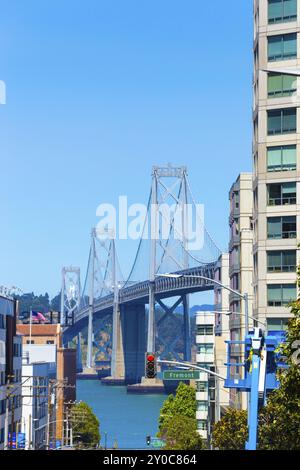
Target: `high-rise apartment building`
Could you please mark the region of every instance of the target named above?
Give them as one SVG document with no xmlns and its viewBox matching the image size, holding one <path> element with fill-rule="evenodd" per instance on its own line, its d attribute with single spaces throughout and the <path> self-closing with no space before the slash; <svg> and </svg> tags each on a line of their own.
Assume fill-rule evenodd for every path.
<svg viewBox="0 0 300 470">
<path fill-rule="evenodd" d="M 296 267 L 299 262 L 297 250 L 297 232 L 300 222 L 299 175 L 300 125 L 299 90 L 300 80 L 297 76 L 300 70 L 300 0 L 254 0 L 254 69 L 253 82 L 254 92 L 253 115 L 253 149 L 254 171 L 253 186 L 254 202 L 253 215 L 254 233 L 253 250 L 254 272 L 254 315 L 259 320 L 267 323 L 269 330 L 278 330 L 284 328 L 290 314 L 287 305 L 291 299 L 295 299 L 297 294 L 296 279 Z"/>
<path fill-rule="evenodd" d="M 230 208 L 229 225 L 230 229 L 229 252 L 229 276 L 231 289 L 238 292 L 242 295 L 248 295 L 248 314 L 252 318 L 253 290 L 253 225 L 252 220 L 253 206 L 252 173 L 241 173 L 232 186 L 229 193 Z M 231 312 L 229 324 L 230 335 L 230 339 L 234 341 L 239 341 L 244 340 L 245 334 L 245 322 L 246 318 L 245 303 L 241 296 L 234 293 L 229 293 L 229 311 Z M 246 394 L 230 389 L 230 405 L 237 408 L 246 408 Z M 240 363 L 244 360 L 243 356 L 244 352 L 243 347 L 237 345 L 231 348 L 232 354 L 231 361 L 234 363 Z M 250 317 L 249 322 L 250 327 L 253 323 Z"/>
</svg>

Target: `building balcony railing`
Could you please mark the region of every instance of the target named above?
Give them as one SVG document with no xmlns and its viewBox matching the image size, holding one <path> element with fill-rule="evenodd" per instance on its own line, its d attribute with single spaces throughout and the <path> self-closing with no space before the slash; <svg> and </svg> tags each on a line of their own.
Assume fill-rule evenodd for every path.
<svg viewBox="0 0 300 470">
<path fill-rule="evenodd" d="M 268 234 L 268 239 L 295 239 L 297 235 L 296 231 L 284 231 L 280 233 L 270 234 Z"/>
<path fill-rule="evenodd" d="M 296 203 L 296 196 L 291 196 L 293 197 L 287 197 L 273 198 L 269 198 L 268 203 L 269 206 L 274 206 L 291 205 L 295 205 Z"/>
<path fill-rule="evenodd" d="M 268 266 L 267 271 L 270 272 L 274 272 L 272 273 L 279 272 L 296 272 L 296 265 L 283 265 L 281 266 Z"/>
</svg>

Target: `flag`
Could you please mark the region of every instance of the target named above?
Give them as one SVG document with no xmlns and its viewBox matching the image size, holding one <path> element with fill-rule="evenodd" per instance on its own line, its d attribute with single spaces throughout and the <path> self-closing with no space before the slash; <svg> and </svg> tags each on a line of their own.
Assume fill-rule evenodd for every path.
<svg viewBox="0 0 300 470">
<path fill-rule="evenodd" d="M 34 321 L 38 321 L 38 322 L 42 321 L 46 321 L 46 319 L 41 312 L 33 311 L 32 312 L 32 320 Z"/>
</svg>

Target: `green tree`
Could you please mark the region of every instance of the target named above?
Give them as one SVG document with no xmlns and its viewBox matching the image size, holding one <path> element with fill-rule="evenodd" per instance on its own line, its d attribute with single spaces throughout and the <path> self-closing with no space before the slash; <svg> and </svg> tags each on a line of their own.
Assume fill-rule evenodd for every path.
<svg viewBox="0 0 300 470">
<path fill-rule="evenodd" d="M 196 392 L 194 388 L 181 382 L 180 382 L 178 386 L 176 391 L 176 395 L 170 395 L 164 402 L 160 412 L 159 423 L 159 431 L 166 429 L 165 423 L 170 418 L 176 415 L 180 415 L 185 416 L 189 418 L 195 418 L 196 414 Z"/>
<path fill-rule="evenodd" d="M 85 447 L 94 448 L 98 447 L 99 443 L 101 439 L 99 428 L 99 421 L 95 415 L 90 407 L 84 402 L 79 402 L 72 407 L 71 414 L 72 425 L 73 427 L 74 442 L 77 447 Z"/>
<path fill-rule="evenodd" d="M 175 415 L 164 421 L 164 429 L 161 430 L 160 435 L 165 441 L 167 443 L 164 447 L 165 450 L 199 450 L 203 448 L 202 440 L 200 436 L 197 431 L 197 422 L 195 418 L 190 418 L 186 416 L 182 415 Z"/>
<path fill-rule="evenodd" d="M 197 432 L 196 409 L 196 392 L 194 388 L 181 382 L 180 382 L 177 388 L 175 396 L 171 395 L 165 401 L 160 411 L 159 424 L 159 431 L 158 436 L 166 441 L 166 449 L 181 450 L 187 450 L 202 449 L 202 440 Z"/>
<path fill-rule="evenodd" d="M 212 444 L 215 449 L 224 450 L 244 450 L 246 441 L 248 437 L 247 418 L 247 412 L 243 410 L 239 410 L 230 408 L 222 418 L 220 421 L 215 424 L 212 434 Z"/>
</svg>

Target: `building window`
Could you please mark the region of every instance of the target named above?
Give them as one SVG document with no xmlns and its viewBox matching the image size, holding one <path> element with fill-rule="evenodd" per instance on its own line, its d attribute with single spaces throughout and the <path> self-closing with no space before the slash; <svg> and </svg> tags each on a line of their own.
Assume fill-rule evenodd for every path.
<svg viewBox="0 0 300 470">
<path fill-rule="evenodd" d="M 267 237 L 270 239 L 283 239 L 296 238 L 296 216 L 286 216 L 282 217 L 271 217 L 267 219 Z"/>
<path fill-rule="evenodd" d="M 213 325 L 197 325 L 197 335 L 204 335 L 202 336 L 209 335 L 213 335 L 214 333 L 213 329 Z"/>
<path fill-rule="evenodd" d="M 268 272 L 296 272 L 296 250 L 287 250 L 281 251 L 267 251 L 267 268 Z"/>
<path fill-rule="evenodd" d="M 201 354 L 213 354 L 214 346 L 213 344 L 205 343 L 200 343 L 202 344 L 198 344 L 198 353 Z"/>
<path fill-rule="evenodd" d="M 277 35 L 268 37 L 268 61 L 276 61 L 287 60 L 297 58 L 297 33 L 292 33 L 290 34 Z"/>
<path fill-rule="evenodd" d="M 0 314 L 0 329 L 5 329 L 5 316 L 2 314 Z"/>
<path fill-rule="evenodd" d="M 208 411 L 208 405 L 207 401 L 197 401 L 197 411 Z"/>
<path fill-rule="evenodd" d="M 296 116 L 296 108 L 287 108 L 285 109 L 281 109 L 271 110 L 267 111 L 268 121 L 268 135 L 288 134 L 296 132 L 297 125 L 296 122 L 297 121 Z"/>
<path fill-rule="evenodd" d="M 294 21 L 297 19 L 297 0 L 268 0 L 268 22 L 271 23 Z"/>
<path fill-rule="evenodd" d="M 26 344 L 34 344 L 35 343 L 34 340 L 28 340 L 27 339 Z"/>
<path fill-rule="evenodd" d="M 197 426 L 198 430 L 207 430 L 207 421 L 205 420 L 198 420 L 197 422 Z"/>
<path fill-rule="evenodd" d="M 277 307 L 286 306 L 292 301 L 296 299 L 296 284 L 272 284 L 267 286 L 267 294 L 268 306 L 273 307 Z"/>
<path fill-rule="evenodd" d="M 288 318 L 268 318 L 267 321 L 267 325 L 268 331 L 283 331 L 287 330 L 288 324 Z"/>
<path fill-rule="evenodd" d="M 291 171 L 296 170 L 297 163 L 296 144 L 291 146 L 283 146 L 269 147 L 267 150 L 267 172 L 280 171 Z"/>
<path fill-rule="evenodd" d="M 196 382 L 197 386 L 197 391 L 200 392 L 206 392 L 208 389 L 208 382 L 200 381 L 198 381 Z"/>
<path fill-rule="evenodd" d="M 276 73 L 268 73 L 268 98 L 279 97 L 283 97 L 290 96 L 296 93 L 297 89 L 297 79 L 295 76 Z"/>
<path fill-rule="evenodd" d="M 54 340 L 48 340 L 47 339 L 46 344 L 54 344 Z"/>
<path fill-rule="evenodd" d="M 296 182 L 291 182 L 287 183 L 283 183 L 269 184 L 267 185 L 268 205 L 274 206 L 285 205 L 292 205 L 296 204 Z"/>
</svg>

